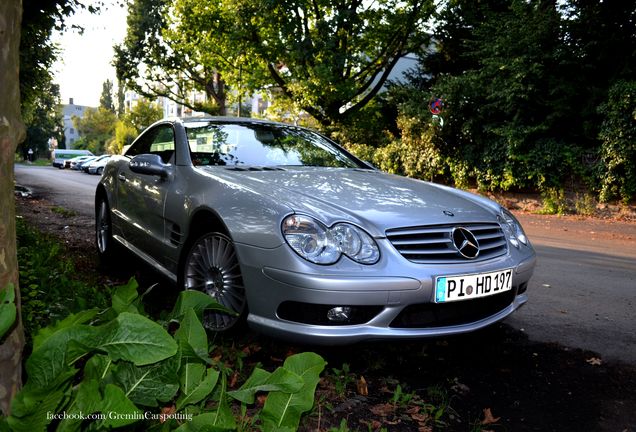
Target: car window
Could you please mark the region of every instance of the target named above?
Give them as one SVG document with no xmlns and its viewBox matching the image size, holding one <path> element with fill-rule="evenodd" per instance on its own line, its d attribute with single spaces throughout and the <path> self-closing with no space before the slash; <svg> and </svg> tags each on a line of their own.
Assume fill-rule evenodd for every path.
<svg viewBox="0 0 636 432">
<path fill-rule="evenodd" d="M 174 132 L 172 126 L 167 124 L 163 124 L 155 127 L 147 131 L 126 151 L 125 156 L 132 157 L 142 154 L 156 154 L 160 156 L 164 163 L 169 163 L 174 153 L 175 146 L 174 137 Z"/>
<path fill-rule="evenodd" d="M 262 166 L 311 166 L 334 167 L 364 167 L 359 162 L 320 135 L 303 128 L 280 125 L 266 125 L 249 123 L 239 124 L 208 123 L 200 126 L 186 127 L 186 132 L 192 159 L 194 165 L 239 165 Z"/>
</svg>

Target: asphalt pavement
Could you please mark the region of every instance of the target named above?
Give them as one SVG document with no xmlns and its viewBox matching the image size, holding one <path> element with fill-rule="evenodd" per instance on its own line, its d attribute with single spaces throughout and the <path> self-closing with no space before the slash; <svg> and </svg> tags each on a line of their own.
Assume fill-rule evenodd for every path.
<svg viewBox="0 0 636 432">
<path fill-rule="evenodd" d="M 538 264 L 530 284 L 528 304 L 507 320 L 508 324 L 527 333 L 532 340 L 559 343 L 567 347 L 586 349 L 598 353 L 603 360 L 616 360 L 636 365 L 636 223 L 571 217 L 543 216 L 524 213 L 517 215 L 538 253 Z M 32 188 L 35 192 L 46 196 L 57 205 L 74 210 L 87 216 L 94 215 L 94 192 L 100 176 L 49 167 L 37 167 L 17 164 L 15 169 L 17 184 Z"/>
</svg>

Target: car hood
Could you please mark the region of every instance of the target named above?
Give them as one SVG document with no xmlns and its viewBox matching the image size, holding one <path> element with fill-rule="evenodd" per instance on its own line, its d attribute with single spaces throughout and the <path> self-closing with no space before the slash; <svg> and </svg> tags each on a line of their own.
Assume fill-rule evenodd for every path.
<svg viewBox="0 0 636 432">
<path fill-rule="evenodd" d="M 371 231 L 373 236 L 383 236 L 387 229 L 402 227 L 435 224 L 496 221 L 495 205 L 477 196 L 461 191 L 425 182 L 372 170 L 310 167 L 287 168 L 283 170 L 249 170 L 216 167 L 205 169 L 226 180 L 239 184 L 260 195 L 267 196 L 277 204 L 284 204 L 295 212 L 313 215 L 328 225 L 341 221 L 356 223 Z"/>
</svg>

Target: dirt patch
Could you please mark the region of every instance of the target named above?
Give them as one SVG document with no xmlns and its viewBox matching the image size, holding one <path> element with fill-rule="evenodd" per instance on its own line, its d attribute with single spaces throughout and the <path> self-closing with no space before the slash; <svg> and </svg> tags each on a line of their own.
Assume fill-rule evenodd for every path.
<svg viewBox="0 0 636 432">
<path fill-rule="evenodd" d="M 315 409 L 303 419 L 301 430 L 326 431 L 341 424 L 343 418 L 350 430 L 425 431 L 439 430 L 458 431 L 620 431 L 636 432 L 636 366 L 605 362 L 599 355 L 589 351 L 568 349 L 558 345 L 532 342 L 523 331 L 517 331 L 503 323 L 470 335 L 408 343 L 364 343 L 343 348 L 299 346 L 247 332 L 231 342 L 240 348 L 243 371 L 249 371 L 259 362 L 267 368 L 279 366 L 288 354 L 310 350 L 320 353 L 329 363 L 318 387 Z M 130 265 L 116 271 L 98 268 L 94 245 L 94 220 L 90 217 L 62 212 L 42 197 L 28 198 L 17 197 L 17 213 L 31 225 L 60 239 L 82 272 L 91 272 L 107 283 L 118 283 L 136 274 L 143 288 L 157 282 L 165 287 L 165 281 L 142 266 Z M 148 297 L 155 305 L 166 302 L 165 291 L 157 290 Z M 239 360 L 230 358 L 227 363 L 236 366 Z"/>
</svg>

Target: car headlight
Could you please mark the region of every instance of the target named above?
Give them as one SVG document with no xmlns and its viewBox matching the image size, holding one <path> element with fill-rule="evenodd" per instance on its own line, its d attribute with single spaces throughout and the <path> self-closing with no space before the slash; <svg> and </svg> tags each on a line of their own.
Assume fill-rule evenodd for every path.
<svg viewBox="0 0 636 432">
<path fill-rule="evenodd" d="M 528 240 L 520 224 L 511 212 L 506 209 L 502 208 L 500 215 L 498 217 L 502 227 L 507 237 L 512 245 L 518 248 L 520 243 L 526 245 L 528 244 Z"/>
<path fill-rule="evenodd" d="M 282 231 L 287 242 L 293 250 L 306 260 L 319 264 L 332 264 L 338 261 L 341 255 L 345 255 L 358 263 L 367 264 L 373 264 L 379 260 L 379 248 L 371 236 L 361 229 L 348 223 L 338 223 L 329 228 L 311 217 L 300 215 L 290 215 L 283 220 Z"/>
</svg>

